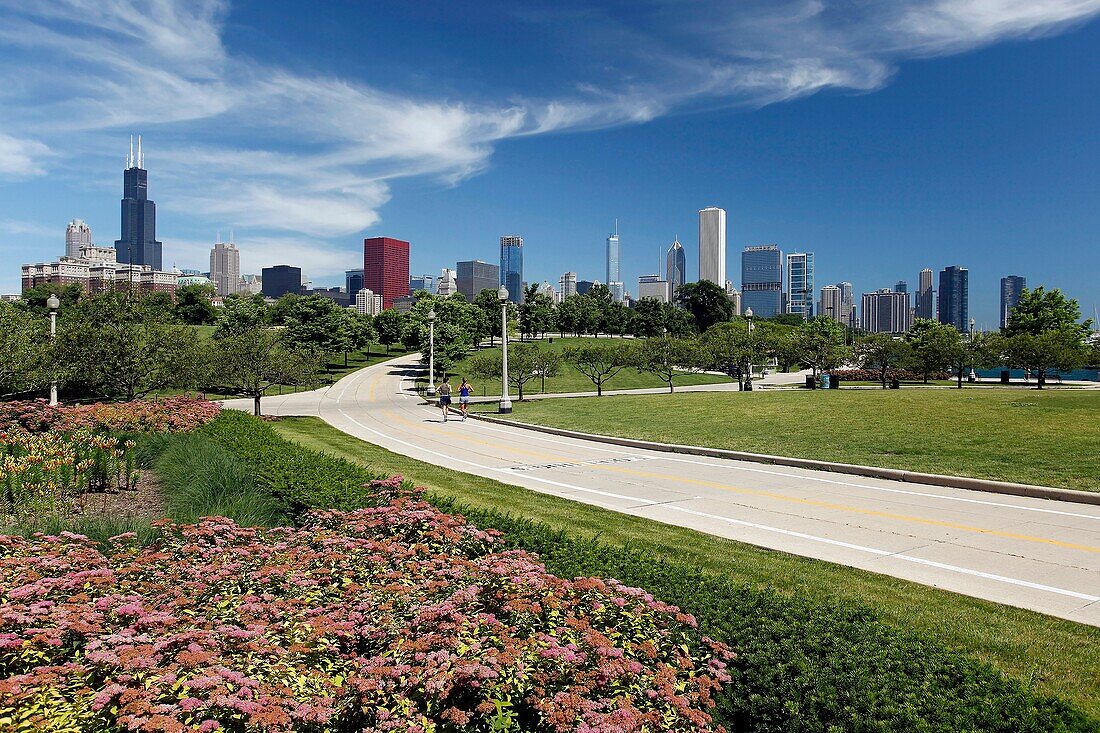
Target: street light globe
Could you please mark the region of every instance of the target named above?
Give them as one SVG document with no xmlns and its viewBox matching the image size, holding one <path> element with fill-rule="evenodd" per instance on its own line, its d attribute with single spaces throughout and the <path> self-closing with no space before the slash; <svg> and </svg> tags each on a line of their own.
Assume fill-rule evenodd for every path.
<svg viewBox="0 0 1100 733">
<path fill-rule="evenodd" d="M 509 292 L 505 286 L 501 285 L 497 292 L 499 300 L 503 301 L 508 300 Z"/>
<path fill-rule="evenodd" d="M 428 312 L 427 317 L 429 321 L 434 321 L 436 318 L 436 314 L 434 310 L 434 308 L 433 308 Z"/>
<path fill-rule="evenodd" d="M 57 294 L 51 294 L 46 302 L 47 307 L 51 310 L 57 310 L 60 306 L 60 301 L 56 295 Z"/>
<path fill-rule="evenodd" d="M 753 316 L 753 312 L 751 308 L 752 307 L 750 307 L 746 309 L 745 313 L 745 317 L 751 319 Z"/>
</svg>

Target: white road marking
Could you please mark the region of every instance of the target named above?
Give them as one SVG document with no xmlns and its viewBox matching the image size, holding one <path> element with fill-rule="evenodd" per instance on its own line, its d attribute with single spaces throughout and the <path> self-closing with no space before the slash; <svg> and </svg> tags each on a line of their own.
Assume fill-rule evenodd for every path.
<svg viewBox="0 0 1100 733">
<path fill-rule="evenodd" d="M 938 562 L 889 551 L 765 525 L 666 504 L 666 509 L 732 524 L 828 545 L 840 547 L 881 557 L 889 557 L 911 563 L 933 567 L 951 572 L 1075 598 L 1091 602 L 1100 601 L 1100 597 L 1084 593 Z M 377 431 L 356 420 L 338 408 L 343 417 L 361 428 L 382 438 L 431 455 L 484 470 L 510 475 L 514 475 L 509 469 L 483 465 L 432 450 Z M 645 506 L 661 504 L 660 502 L 567 484 L 528 474 L 530 479 L 565 489 L 629 501 Z"/>
</svg>

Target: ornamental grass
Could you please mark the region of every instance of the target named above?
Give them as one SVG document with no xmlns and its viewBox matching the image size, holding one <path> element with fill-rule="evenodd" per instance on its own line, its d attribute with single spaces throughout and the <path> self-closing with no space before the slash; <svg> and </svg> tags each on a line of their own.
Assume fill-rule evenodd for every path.
<svg viewBox="0 0 1100 733">
<path fill-rule="evenodd" d="M 556 578 L 529 552 L 504 550 L 498 533 L 478 529 L 460 516 L 442 513 L 413 492 L 402 491 L 400 477 L 368 485 L 379 505 L 348 512 L 310 511 L 300 528 L 248 529 L 223 518 L 206 518 L 191 526 L 159 521 L 157 541 L 143 549 L 127 534 L 99 546 L 80 535 L 0 537 L 0 725 L 14 730 L 151 731 L 569 731 L 718 731 L 710 716 L 714 695 L 729 679 L 725 665 L 734 657 L 725 646 L 697 634 L 694 618 L 614 580 Z"/>
</svg>

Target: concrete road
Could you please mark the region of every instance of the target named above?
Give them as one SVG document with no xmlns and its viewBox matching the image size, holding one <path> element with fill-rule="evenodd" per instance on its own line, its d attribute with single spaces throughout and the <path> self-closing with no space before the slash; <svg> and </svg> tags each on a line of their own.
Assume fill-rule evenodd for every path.
<svg viewBox="0 0 1100 733">
<path fill-rule="evenodd" d="M 317 415 L 340 430 L 414 458 L 538 491 L 761 546 L 861 568 L 1100 627 L 1100 507 L 921 485 L 753 463 L 629 449 L 470 420 L 442 422 L 440 409 L 427 405 L 412 390 L 412 378 L 420 369 L 416 357 L 405 357 L 353 373 L 325 390 L 263 399 L 266 414 Z M 251 411 L 251 401 L 238 399 L 226 405 Z"/>
</svg>

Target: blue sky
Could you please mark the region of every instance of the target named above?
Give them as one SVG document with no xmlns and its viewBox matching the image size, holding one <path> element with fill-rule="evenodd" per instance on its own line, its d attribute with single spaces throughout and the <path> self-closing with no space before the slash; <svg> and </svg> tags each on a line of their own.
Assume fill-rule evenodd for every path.
<svg viewBox="0 0 1100 733">
<path fill-rule="evenodd" d="M 741 247 L 777 241 L 785 251 L 815 251 L 818 286 L 847 278 L 860 292 L 915 279 L 919 268 L 961 264 L 971 269 L 971 310 L 981 324 L 996 321 L 998 278 L 1010 273 L 1068 291 L 1089 315 L 1097 301 L 1100 181 L 1100 0 L 898 0 L 891 2 L 644 0 L 604 3 L 408 2 L 247 3 L 103 0 L 0 1 L 0 293 L 18 290 L 18 264 L 60 255 L 67 220 L 85 218 L 101 245 L 118 238 L 122 162 L 131 132 L 142 132 L 166 261 L 203 270 L 214 233 L 234 229 L 246 272 L 274 263 L 300 264 L 317 285 L 342 282 L 342 270 L 357 266 L 361 238 L 382 234 L 412 241 L 412 271 L 433 273 L 466 257 L 495 261 L 500 234 L 524 235 L 528 279 L 555 281 L 565 269 L 603 279 L 603 239 L 618 216 L 627 288 L 658 266 L 658 253 L 678 234 L 696 268 L 697 210 L 712 203 L 728 210 L 729 278 L 738 283 Z"/>
</svg>

